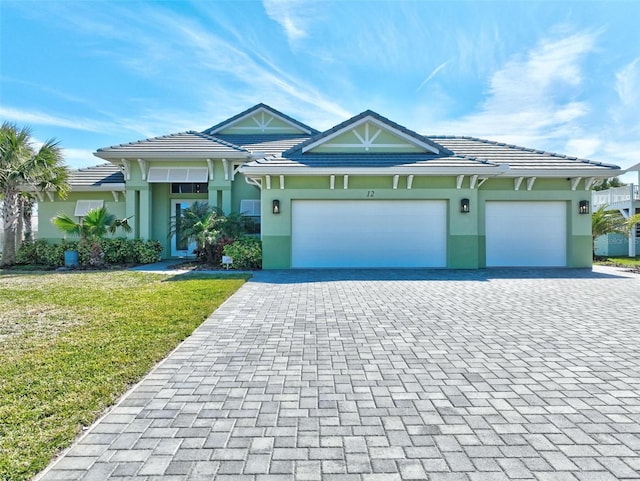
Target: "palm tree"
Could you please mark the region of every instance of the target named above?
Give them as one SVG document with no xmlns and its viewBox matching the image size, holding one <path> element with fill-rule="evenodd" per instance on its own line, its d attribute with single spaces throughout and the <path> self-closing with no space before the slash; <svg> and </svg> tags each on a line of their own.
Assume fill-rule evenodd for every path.
<svg viewBox="0 0 640 481">
<path fill-rule="evenodd" d="M 595 259 L 595 242 L 598 237 L 611 233 L 624 233 L 628 232 L 627 226 L 627 222 L 622 215 L 617 211 L 607 210 L 607 205 L 601 205 L 592 215 L 592 234 L 593 256 Z"/>
<path fill-rule="evenodd" d="M 102 265 L 102 250 L 100 244 L 100 240 L 108 234 L 114 234 L 119 227 L 124 232 L 131 232 L 131 227 L 128 222 L 128 218 L 122 219 L 117 219 L 115 215 L 109 213 L 105 207 L 89 210 L 85 216 L 78 223 L 66 214 L 60 213 L 52 219 L 52 223 L 60 230 L 68 234 L 79 236 L 82 242 L 86 242 L 91 244 L 90 257 L 90 264 L 95 266 Z"/>
<path fill-rule="evenodd" d="M 32 144 L 31 131 L 28 127 L 18 128 L 15 124 L 4 122 L 0 128 L 0 196 L 3 202 L 4 247 L 0 265 L 4 266 L 14 264 L 16 251 L 16 230 L 20 213 L 19 194 L 26 188 L 34 188 L 40 190 L 54 190 L 62 197 L 66 196 L 69 188 L 67 181 L 68 174 L 58 142 L 52 139 L 47 141 L 37 150 Z"/>
</svg>

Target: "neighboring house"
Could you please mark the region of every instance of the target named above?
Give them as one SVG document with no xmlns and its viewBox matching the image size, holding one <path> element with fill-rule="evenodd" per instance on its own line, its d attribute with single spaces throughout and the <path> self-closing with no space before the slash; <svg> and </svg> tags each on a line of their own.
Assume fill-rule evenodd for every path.
<svg viewBox="0 0 640 481">
<path fill-rule="evenodd" d="M 638 184 L 631 184 L 624 186 L 611 188 L 604 190 L 592 192 L 592 199 L 593 211 L 602 206 L 606 206 L 606 209 L 615 210 L 619 211 L 626 220 L 632 215 L 640 213 L 640 168 L 639 164 L 627 170 L 638 170 Z M 633 230 L 627 235 L 615 233 L 600 236 L 596 239 L 594 249 L 597 256 L 628 256 L 635 257 L 640 250 L 640 224 L 637 224 L 635 230 Z"/>
<path fill-rule="evenodd" d="M 230 211 L 240 212 L 260 220 L 264 269 L 335 267 L 422 267 L 479 268 L 490 266 L 552 266 L 587 267 L 591 265 L 590 189 L 594 181 L 622 174 L 619 167 L 476 138 L 421 135 L 368 110 L 322 133 L 262 103 L 202 132 L 189 131 L 100 149 L 94 154 L 111 163 L 73 172 L 71 195 L 65 200 L 44 196 L 40 205 L 40 238 L 61 238 L 48 220 L 60 211 L 80 217 L 91 208 L 103 205 L 116 215 L 131 218 L 132 236 L 162 241 L 166 258 L 184 256 L 190 248 L 169 237 L 170 220 L 197 199 Z"/>
</svg>

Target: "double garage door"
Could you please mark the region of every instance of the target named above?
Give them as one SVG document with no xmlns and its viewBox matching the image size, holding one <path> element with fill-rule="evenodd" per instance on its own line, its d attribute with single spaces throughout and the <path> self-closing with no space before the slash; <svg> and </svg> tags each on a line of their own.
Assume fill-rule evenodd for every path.
<svg viewBox="0 0 640 481">
<path fill-rule="evenodd" d="M 334 201 L 294 200 L 292 204 L 292 268 L 352 267 L 447 267 L 447 201 L 410 201 L 350 200 Z M 564 202 L 486 202 L 486 266 L 566 266 L 566 207 Z"/>
<path fill-rule="evenodd" d="M 292 268 L 343 267 L 446 267 L 446 201 L 386 201 L 374 200 L 318 201 L 296 200 L 292 202 Z"/>
</svg>

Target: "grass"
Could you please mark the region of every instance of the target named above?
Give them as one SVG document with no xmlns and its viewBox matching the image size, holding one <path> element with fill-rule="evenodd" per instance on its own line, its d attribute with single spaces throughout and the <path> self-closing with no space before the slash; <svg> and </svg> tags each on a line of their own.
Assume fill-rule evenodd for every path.
<svg viewBox="0 0 640 481">
<path fill-rule="evenodd" d="M 129 388 L 182 341 L 228 297 L 244 283 L 246 276 L 216 278 L 209 275 L 193 275 L 171 278 L 165 275 L 123 271 L 67 273 L 29 273 L 0 270 L 0 481 L 20 481 L 29 479 L 48 464 L 55 455 L 70 444 L 83 428 L 90 425 Z"/>
<path fill-rule="evenodd" d="M 631 268 L 640 269 L 640 256 L 635 257 L 612 257 L 600 258 L 594 263 L 601 265 L 605 265 L 625 267 Z"/>
</svg>

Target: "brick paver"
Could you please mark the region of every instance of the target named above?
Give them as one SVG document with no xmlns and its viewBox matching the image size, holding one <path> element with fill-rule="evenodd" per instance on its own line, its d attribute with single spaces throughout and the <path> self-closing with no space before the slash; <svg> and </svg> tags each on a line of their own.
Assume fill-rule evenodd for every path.
<svg viewBox="0 0 640 481">
<path fill-rule="evenodd" d="M 44 474 L 41 480 L 230 480 L 241 481 L 508 480 L 640 480 L 640 278 L 601 268 L 598 272 L 582 270 L 382 271 L 262 272 L 244 286 Z"/>
</svg>

